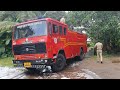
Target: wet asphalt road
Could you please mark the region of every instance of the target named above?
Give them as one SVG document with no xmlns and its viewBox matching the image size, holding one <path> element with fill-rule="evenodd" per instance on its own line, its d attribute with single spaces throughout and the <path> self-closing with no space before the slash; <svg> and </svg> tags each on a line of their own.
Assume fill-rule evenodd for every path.
<svg viewBox="0 0 120 90">
<path fill-rule="evenodd" d="M 93 72 L 92 72 L 87 69 L 79 69 L 79 65 L 81 64 L 81 61 L 71 61 L 69 64 L 63 71 L 55 73 L 49 72 L 39 73 L 41 72 L 37 71 L 31 72 L 23 68 L 12 68 L 4 67 L 0 67 L 0 79 L 100 79 L 100 77 Z"/>
<path fill-rule="evenodd" d="M 0 79 L 101 79 L 101 77 L 100 77 L 93 72 L 88 69 L 82 68 L 80 67 L 82 62 L 84 61 L 76 61 L 75 59 L 71 59 L 65 69 L 60 72 L 55 73 L 49 72 L 40 73 L 39 71 L 31 72 L 23 68 L 14 68 L 4 67 L 0 67 Z M 91 58 L 89 57 L 93 56 L 93 50 L 89 50 L 89 51 L 86 55 L 85 59 L 84 60 L 87 58 Z"/>
</svg>

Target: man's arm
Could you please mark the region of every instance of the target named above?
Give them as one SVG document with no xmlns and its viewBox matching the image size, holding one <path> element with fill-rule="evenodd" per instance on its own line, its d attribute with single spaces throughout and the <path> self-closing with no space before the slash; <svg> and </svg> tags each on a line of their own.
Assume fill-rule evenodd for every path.
<svg viewBox="0 0 120 90">
<path fill-rule="evenodd" d="M 96 48 L 98 46 L 95 44 L 94 48 Z"/>
<path fill-rule="evenodd" d="M 102 47 L 103 49 L 103 45 L 102 43 Z"/>
</svg>

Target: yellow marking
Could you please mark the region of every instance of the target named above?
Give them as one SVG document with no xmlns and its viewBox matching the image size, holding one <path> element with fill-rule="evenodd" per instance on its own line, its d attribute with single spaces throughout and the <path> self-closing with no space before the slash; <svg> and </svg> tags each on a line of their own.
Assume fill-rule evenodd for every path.
<svg viewBox="0 0 120 90">
<path fill-rule="evenodd" d="M 60 40 L 64 42 L 64 47 L 66 47 L 70 45 L 86 45 L 84 43 L 74 42 L 70 42 L 66 43 L 66 38 L 60 38 Z M 82 38 L 77 38 L 80 39 Z M 74 33 L 74 32 L 73 31 L 73 33 Z"/>
<path fill-rule="evenodd" d="M 69 42 L 67 43 L 66 43 L 64 47 L 66 47 L 70 45 L 86 45 L 84 43 L 80 43 L 74 42 Z"/>
<path fill-rule="evenodd" d="M 66 41 L 66 38 L 60 38 L 60 41 L 63 41 L 65 45 Z"/>
<path fill-rule="evenodd" d="M 80 39 L 82 38 L 77 38 Z"/>
<path fill-rule="evenodd" d="M 67 39 L 65 38 L 59 38 L 62 39 Z"/>
<path fill-rule="evenodd" d="M 24 67 L 32 67 L 31 62 L 25 62 L 24 65 Z"/>
<path fill-rule="evenodd" d="M 76 32 L 72 32 L 72 31 L 69 33 L 78 34 Z"/>
</svg>

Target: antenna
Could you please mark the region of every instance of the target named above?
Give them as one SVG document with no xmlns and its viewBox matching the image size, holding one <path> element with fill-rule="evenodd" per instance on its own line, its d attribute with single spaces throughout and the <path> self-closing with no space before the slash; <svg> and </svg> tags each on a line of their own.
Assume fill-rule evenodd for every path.
<svg viewBox="0 0 120 90">
<path fill-rule="evenodd" d="M 44 17 L 48 11 L 47 10 L 43 16 Z"/>
<path fill-rule="evenodd" d="M 48 11 L 47 11 L 44 13 L 45 14 L 40 17 L 37 18 L 39 19 L 45 18 L 45 17 Z"/>
</svg>

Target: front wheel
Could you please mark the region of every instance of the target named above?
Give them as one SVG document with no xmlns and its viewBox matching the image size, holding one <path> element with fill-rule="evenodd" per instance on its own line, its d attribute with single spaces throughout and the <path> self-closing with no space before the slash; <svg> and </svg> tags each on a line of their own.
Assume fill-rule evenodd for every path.
<svg viewBox="0 0 120 90">
<path fill-rule="evenodd" d="M 63 70 L 66 64 L 66 60 L 64 55 L 60 54 L 58 54 L 56 61 L 56 63 L 51 66 L 53 72 L 57 72 Z"/>
</svg>

